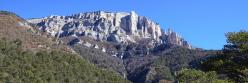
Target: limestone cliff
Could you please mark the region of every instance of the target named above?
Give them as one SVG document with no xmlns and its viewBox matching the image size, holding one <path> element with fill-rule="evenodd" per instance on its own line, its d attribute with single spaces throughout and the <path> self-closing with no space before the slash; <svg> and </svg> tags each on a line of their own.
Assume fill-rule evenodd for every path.
<svg viewBox="0 0 248 83">
<path fill-rule="evenodd" d="M 58 16 L 54 15 L 47 17 L 35 19 L 29 19 L 28 22 L 32 23 L 38 26 L 40 30 L 46 32 L 51 35 L 60 38 L 70 36 L 79 37 L 77 38 L 84 36 L 90 37 L 96 40 L 113 42 L 122 43 L 128 43 L 130 42 L 135 43 L 140 40 L 145 38 L 149 38 L 153 40 L 153 42 L 158 44 L 167 43 L 175 44 L 181 46 L 189 48 L 192 48 L 189 43 L 182 38 L 176 33 L 170 30 L 166 31 L 163 31 L 161 27 L 157 24 L 159 23 L 154 22 L 147 18 L 142 16 L 138 16 L 133 10 L 129 13 L 123 12 L 112 13 L 110 12 L 98 11 L 96 12 L 91 12 L 75 14 L 68 16 Z"/>
</svg>

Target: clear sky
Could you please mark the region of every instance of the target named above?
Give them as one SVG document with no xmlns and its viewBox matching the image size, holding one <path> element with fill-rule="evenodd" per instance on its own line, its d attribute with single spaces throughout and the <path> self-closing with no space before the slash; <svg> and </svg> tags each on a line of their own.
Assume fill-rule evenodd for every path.
<svg viewBox="0 0 248 83">
<path fill-rule="evenodd" d="M 194 46 L 207 49 L 221 49 L 226 42 L 225 35 L 226 32 L 237 31 L 242 30 L 240 29 L 248 30 L 248 0 L 0 0 L 0 10 L 4 10 L 11 11 L 16 13 L 20 16 L 24 18 L 35 18 L 48 16 L 52 14 L 59 15 L 70 15 L 75 13 L 92 11 L 96 11 L 100 10 L 114 12 L 125 12 L 136 11 L 139 15 L 147 17 L 158 23 L 165 29 L 170 27 L 177 32 Z"/>
</svg>

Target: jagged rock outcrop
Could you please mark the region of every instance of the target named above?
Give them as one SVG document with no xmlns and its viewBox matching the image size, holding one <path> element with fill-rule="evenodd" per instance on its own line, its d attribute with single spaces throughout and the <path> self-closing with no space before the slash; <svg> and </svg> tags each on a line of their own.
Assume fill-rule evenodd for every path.
<svg viewBox="0 0 248 83">
<path fill-rule="evenodd" d="M 190 49 L 192 49 L 192 46 L 185 40 L 179 35 L 175 32 L 174 32 L 169 28 L 166 33 L 167 35 L 166 34 L 167 38 L 166 41 L 167 39 L 167 43 L 175 44 L 181 46 L 186 47 Z"/>
<path fill-rule="evenodd" d="M 170 30 L 166 32 L 164 32 L 160 26 L 156 23 L 145 17 L 141 16 L 138 16 L 133 10 L 131 13 L 121 12 L 114 13 L 108 12 L 99 11 L 95 12 L 91 12 L 75 14 L 70 16 L 59 16 L 53 15 L 49 17 L 47 17 L 36 19 L 29 19 L 28 22 L 35 24 L 39 27 L 39 29 L 53 36 L 55 36 L 59 38 L 69 36 L 79 37 L 83 36 L 87 36 L 100 41 L 107 41 L 121 43 L 128 43 L 130 42 L 135 43 L 140 40 L 144 38 L 148 38 L 152 39 L 154 43 L 162 44 L 163 43 L 170 43 L 189 48 L 193 48 L 186 41 L 174 32 Z"/>
</svg>

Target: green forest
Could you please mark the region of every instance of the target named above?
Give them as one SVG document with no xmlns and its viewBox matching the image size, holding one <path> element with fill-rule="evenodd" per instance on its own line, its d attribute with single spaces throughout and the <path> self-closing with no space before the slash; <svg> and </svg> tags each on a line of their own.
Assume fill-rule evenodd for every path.
<svg viewBox="0 0 248 83">
<path fill-rule="evenodd" d="M 116 73 L 111 71 L 108 71 L 104 69 L 100 69 L 95 66 L 91 64 L 80 56 L 69 53 L 58 51 L 50 51 L 52 52 L 44 51 L 33 52 L 26 50 L 22 50 L 22 41 L 17 39 L 12 41 L 7 40 L 5 37 L 0 40 L 0 82 L 3 83 L 66 83 L 126 83 L 130 81 L 125 80 Z M 192 61 L 186 57 L 181 60 L 176 60 L 172 58 L 167 58 L 170 56 L 165 56 L 159 59 L 155 62 L 154 66 L 156 66 L 156 71 L 160 71 L 160 77 L 162 77 L 182 83 L 231 83 L 235 82 L 240 83 L 248 82 L 248 31 L 242 31 L 238 32 L 230 32 L 226 34 L 227 39 L 227 43 L 220 52 L 215 55 L 208 56 L 208 58 L 200 62 L 199 66 L 195 68 L 184 67 L 185 63 L 186 62 Z M 171 63 L 183 65 L 178 68 L 182 70 L 177 71 L 175 68 L 175 78 L 172 77 L 171 69 L 162 70 L 160 69 L 161 65 L 169 66 L 174 64 L 161 64 L 164 63 Z M 200 54 L 193 51 L 182 50 L 185 56 L 188 53 L 198 55 Z M 178 51 L 176 52 L 172 52 L 176 54 L 168 54 L 173 56 L 176 58 L 180 56 L 175 56 Z M 178 63 L 174 63 L 178 61 Z"/>
<path fill-rule="evenodd" d="M 13 41 L 9 41 L 5 38 L 0 39 L 0 83 L 118 83 L 128 83 L 128 81 L 121 77 L 117 74 L 111 71 L 103 70 L 105 69 L 100 69 L 91 64 L 87 61 L 81 58 L 80 56 L 72 54 L 59 51 L 53 51 L 49 52 L 45 51 L 40 51 L 35 53 L 30 51 L 24 51 L 22 48 L 22 43 L 21 41 L 17 39 Z"/>
</svg>

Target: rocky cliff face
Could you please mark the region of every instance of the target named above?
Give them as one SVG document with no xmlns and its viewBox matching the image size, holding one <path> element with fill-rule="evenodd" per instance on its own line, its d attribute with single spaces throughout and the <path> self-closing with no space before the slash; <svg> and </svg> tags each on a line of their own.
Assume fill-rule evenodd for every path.
<svg viewBox="0 0 248 83">
<path fill-rule="evenodd" d="M 51 35 L 60 38 L 70 36 L 76 37 L 78 38 L 84 36 L 90 37 L 94 39 L 95 40 L 101 41 L 105 41 L 121 43 L 136 43 L 142 39 L 147 38 L 148 38 L 152 39 L 154 43 L 158 44 L 169 43 L 189 48 L 193 48 L 186 41 L 174 32 L 170 30 L 166 32 L 164 32 L 158 24 L 145 17 L 141 16 L 139 16 L 133 11 L 129 13 L 123 12 L 112 13 L 110 12 L 96 11 L 98 12 L 92 12 L 75 14 L 70 16 L 53 16 L 36 19 L 29 19 L 28 22 L 32 23 L 38 26 L 40 30 L 46 32 Z"/>
<path fill-rule="evenodd" d="M 181 46 L 186 47 L 190 49 L 192 49 L 192 46 L 185 40 L 179 35 L 175 32 L 174 32 L 169 28 L 166 33 L 167 39 L 167 43 L 169 43 Z"/>
</svg>

